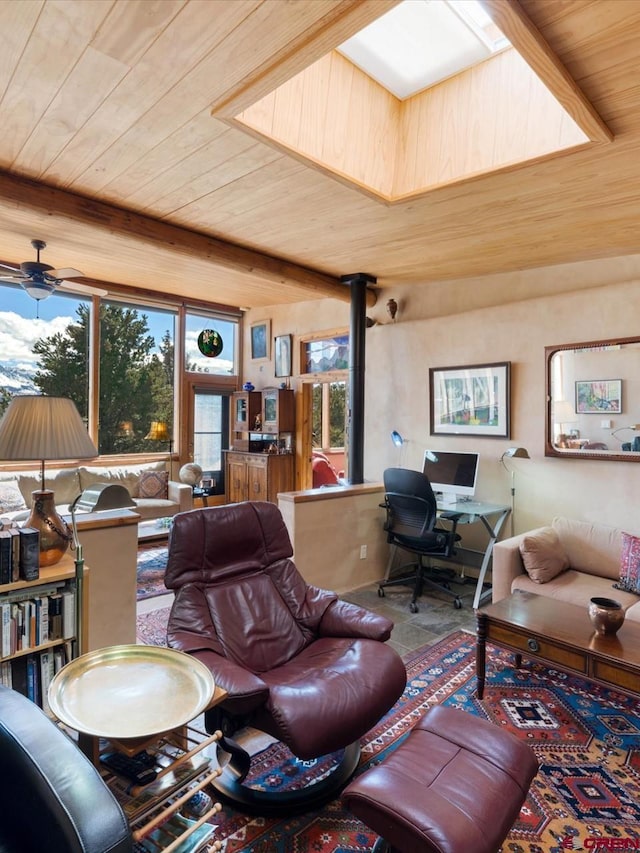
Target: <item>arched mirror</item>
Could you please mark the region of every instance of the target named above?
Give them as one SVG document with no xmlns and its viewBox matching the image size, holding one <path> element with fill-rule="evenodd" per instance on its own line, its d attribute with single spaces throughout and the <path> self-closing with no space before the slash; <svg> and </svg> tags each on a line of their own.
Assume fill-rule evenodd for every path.
<svg viewBox="0 0 640 853">
<path fill-rule="evenodd" d="M 586 342 L 546 347 L 546 398 L 547 402 L 545 455 L 633 462 L 640 462 L 640 337 Z"/>
</svg>

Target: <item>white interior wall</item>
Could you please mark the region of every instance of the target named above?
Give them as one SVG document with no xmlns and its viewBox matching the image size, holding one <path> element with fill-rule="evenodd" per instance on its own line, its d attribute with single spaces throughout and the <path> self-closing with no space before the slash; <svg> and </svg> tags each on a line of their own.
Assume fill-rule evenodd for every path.
<svg viewBox="0 0 640 853">
<path fill-rule="evenodd" d="M 425 447 L 479 451 L 481 457 L 477 497 L 489 501 L 509 503 L 510 476 L 498 461 L 505 448 L 516 445 L 527 447 L 531 460 L 513 459 L 506 463 L 516 470 L 516 532 L 547 523 L 557 514 L 639 530 L 637 497 L 640 480 L 640 463 L 545 457 L 545 346 L 639 335 L 640 269 L 635 258 L 593 262 L 451 283 L 449 293 L 445 284 L 426 284 L 391 290 L 381 289 L 377 306 L 368 312 L 381 323 L 366 331 L 365 479 L 379 482 L 386 466 L 420 467 Z M 429 368 L 496 362 L 511 361 L 511 439 L 429 435 Z M 349 325 L 349 305 L 328 300 L 251 312 L 248 323 L 267 316 L 272 320 L 272 335 L 293 333 L 295 351 L 300 334 Z M 246 360 L 244 375 L 259 387 L 276 384 L 272 362 L 259 365 Z M 391 323 L 384 307 L 391 296 L 401 305 L 396 322 Z M 401 451 L 392 445 L 389 433 L 395 428 L 409 441 Z M 612 282 L 615 273 L 632 275 L 631 280 Z M 553 280 L 560 282 L 558 295 L 553 295 Z M 544 295 L 536 296 L 536 281 Z M 520 301 L 511 301 L 515 288 Z"/>
</svg>

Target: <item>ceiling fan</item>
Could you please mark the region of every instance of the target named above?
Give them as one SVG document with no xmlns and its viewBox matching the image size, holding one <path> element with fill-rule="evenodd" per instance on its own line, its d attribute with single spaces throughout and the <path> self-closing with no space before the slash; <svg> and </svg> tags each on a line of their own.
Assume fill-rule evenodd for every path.
<svg viewBox="0 0 640 853">
<path fill-rule="evenodd" d="M 84 277 L 84 273 L 72 268 L 55 269 L 49 265 L 40 262 L 40 252 L 46 247 L 46 243 L 41 240 L 33 239 L 31 244 L 37 253 L 36 261 L 27 261 L 20 263 L 18 267 L 8 265 L 0 262 L 0 281 L 12 283 L 19 283 L 28 294 L 37 301 L 45 299 L 55 291 L 57 287 L 63 285 L 65 289 L 85 293 L 102 293 L 98 289 L 67 280 L 76 278 Z M 2 270 L 8 270 L 7 274 Z"/>
</svg>

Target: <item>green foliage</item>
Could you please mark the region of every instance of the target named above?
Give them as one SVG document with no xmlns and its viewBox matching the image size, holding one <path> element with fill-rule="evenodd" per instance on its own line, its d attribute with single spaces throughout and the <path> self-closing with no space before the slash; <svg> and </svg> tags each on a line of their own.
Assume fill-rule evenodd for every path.
<svg viewBox="0 0 640 853">
<path fill-rule="evenodd" d="M 171 430 L 173 419 L 173 392 L 174 348 L 169 331 L 164 334 L 160 348 L 160 355 L 153 353 L 155 342 L 150 334 L 146 315 L 135 309 L 104 303 L 100 309 L 99 434 L 98 448 L 101 454 L 165 450 L 144 438 L 152 421 L 165 420 Z M 68 326 L 64 333 L 40 339 L 34 344 L 34 351 L 40 358 L 40 368 L 33 377 L 36 385 L 44 394 L 69 397 L 74 400 L 83 418 L 88 417 L 88 363 L 90 316 L 89 307 L 83 304 L 77 307 L 78 321 Z M 133 435 L 125 435 L 122 426 L 126 421 L 133 425 Z"/>
</svg>

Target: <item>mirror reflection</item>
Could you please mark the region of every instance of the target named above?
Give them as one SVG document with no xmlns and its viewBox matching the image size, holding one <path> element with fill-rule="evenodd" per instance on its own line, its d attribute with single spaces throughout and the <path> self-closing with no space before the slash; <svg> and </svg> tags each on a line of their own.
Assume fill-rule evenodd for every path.
<svg viewBox="0 0 640 853">
<path fill-rule="evenodd" d="M 547 380 L 547 427 L 545 455 L 608 459 L 619 461 L 640 461 L 640 338 L 576 343 L 546 348 Z"/>
</svg>

